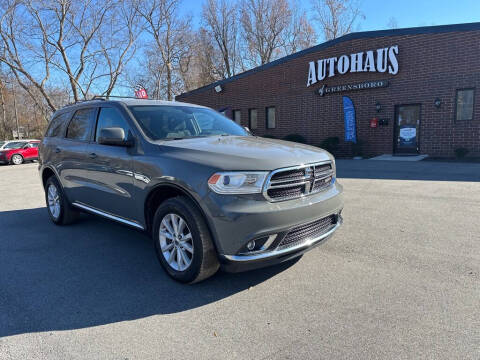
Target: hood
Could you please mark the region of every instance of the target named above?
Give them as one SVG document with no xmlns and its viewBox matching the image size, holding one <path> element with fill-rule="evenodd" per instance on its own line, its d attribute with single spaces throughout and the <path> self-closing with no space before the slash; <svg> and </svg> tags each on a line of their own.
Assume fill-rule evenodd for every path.
<svg viewBox="0 0 480 360">
<path fill-rule="evenodd" d="M 207 165 L 223 170 L 272 170 L 280 168 L 329 160 L 333 158 L 328 152 L 316 147 L 287 141 L 250 136 L 215 136 L 213 137 L 203 137 L 156 142 L 171 156 L 189 160 Z"/>
</svg>

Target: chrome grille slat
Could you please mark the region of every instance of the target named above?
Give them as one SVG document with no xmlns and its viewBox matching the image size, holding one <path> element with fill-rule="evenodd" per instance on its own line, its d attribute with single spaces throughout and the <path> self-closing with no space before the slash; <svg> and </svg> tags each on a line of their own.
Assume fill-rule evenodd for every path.
<svg viewBox="0 0 480 360">
<path fill-rule="evenodd" d="M 300 181 L 302 182 L 297 182 L 289 184 L 275 184 L 271 185 L 269 189 L 285 188 L 289 187 L 293 187 L 306 184 L 308 182 L 306 181 Z"/>
<path fill-rule="evenodd" d="M 288 200 L 305 196 L 325 190 L 329 186 L 334 175 L 334 171 L 331 161 L 309 164 L 274 170 L 269 176 L 264 186 L 263 194 L 267 200 L 274 202 Z"/>
<path fill-rule="evenodd" d="M 337 222 L 337 215 L 331 215 L 324 218 L 322 218 L 306 224 L 300 225 L 294 228 L 290 229 L 280 243 L 278 244 L 277 249 L 284 249 L 298 245 L 307 241 L 311 239 L 317 238 L 331 230 L 335 226 Z"/>
</svg>

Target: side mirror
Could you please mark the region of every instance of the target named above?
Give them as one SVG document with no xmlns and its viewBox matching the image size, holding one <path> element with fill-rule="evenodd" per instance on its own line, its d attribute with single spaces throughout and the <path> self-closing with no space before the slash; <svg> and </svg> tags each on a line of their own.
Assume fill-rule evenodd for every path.
<svg viewBox="0 0 480 360">
<path fill-rule="evenodd" d="M 129 147 L 133 145 L 132 141 L 126 138 L 124 129 L 117 127 L 113 127 L 109 128 L 102 128 L 100 131 L 100 135 L 98 141 L 99 144 L 106 145 L 120 146 Z"/>
</svg>

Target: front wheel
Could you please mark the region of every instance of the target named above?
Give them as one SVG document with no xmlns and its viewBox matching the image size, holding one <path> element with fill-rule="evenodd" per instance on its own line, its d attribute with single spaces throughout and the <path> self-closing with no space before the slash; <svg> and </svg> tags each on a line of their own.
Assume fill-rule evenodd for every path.
<svg viewBox="0 0 480 360">
<path fill-rule="evenodd" d="M 189 199 L 180 196 L 167 200 L 159 206 L 154 217 L 152 234 L 158 259 L 165 270 L 173 279 L 185 283 L 193 283 L 201 281 L 215 274 L 219 267 L 217 256 L 208 227 L 202 215 L 194 204 Z"/>
<path fill-rule="evenodd" d="M 11 159 L 11 162 L 15 165 L 19 165 L 23 163 L 24 161 L 23 157 L 21 155 L 15 154 L 14 154 Z"/>
<path fill-rule="evenodd" d="M 79 215 L 78 211 L 74 210 L 68 202 L 65 196 L 62 188 L 60 184 L 57 179 L 53 175 L 46 181 L 45 188 L 45 193 L 47 209 L 51 219 L 56 225 L 66 225 L 71 223 L 75 221 Z"/>
</svg>

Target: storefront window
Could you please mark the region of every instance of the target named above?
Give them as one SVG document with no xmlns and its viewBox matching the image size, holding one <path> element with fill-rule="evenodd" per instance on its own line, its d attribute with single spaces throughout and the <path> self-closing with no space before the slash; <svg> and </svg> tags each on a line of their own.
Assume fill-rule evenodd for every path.
<svg viewBox="0 0 480 360">
<path fill-rule="evenodd" d="M 237 124 L 241 125 L 241 111 L 239 110 L 233 110 L 233 119 Z"/>
<path fill-rule="evenodd" d="M 458 89 L 456 96 L 456 120 L 473 120 L 474 93 L 474 89 Z"/>
<path fill-rule="evenodd" d="M 249 109 L 249 128 L 252 129 L 257 129 L 257 109 Z"/>
<path fill-rule="evenodd" d="M 267 123 L 267 125 L 266 123 L 268 129 L 272 129 L 276 127 L 276 120 L 275 107 L 267 107 L 266 109 Z"/>
</svg>

